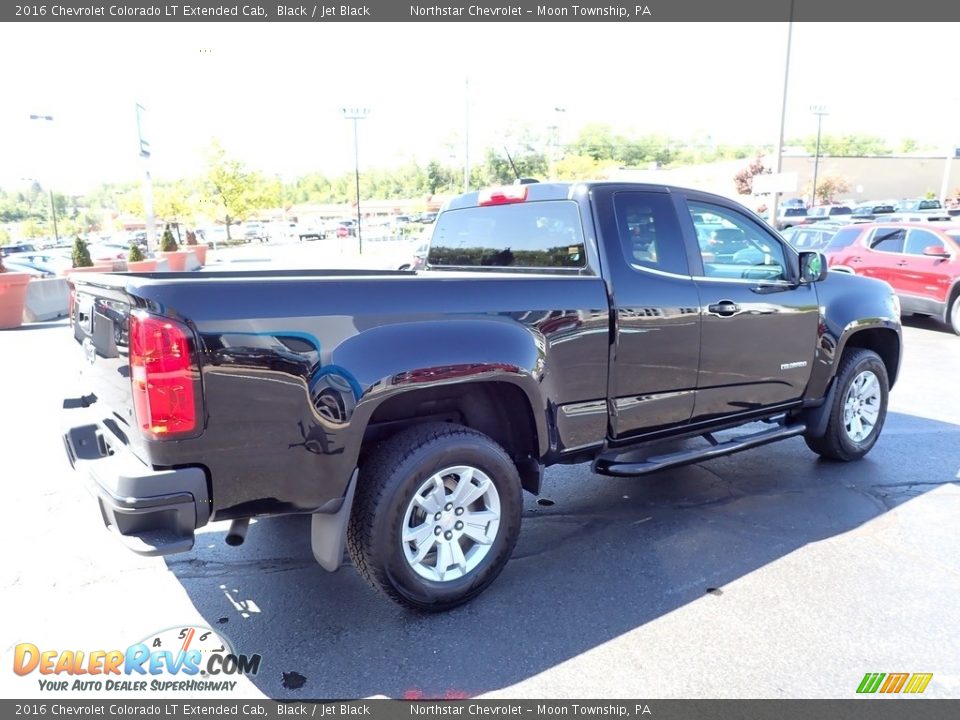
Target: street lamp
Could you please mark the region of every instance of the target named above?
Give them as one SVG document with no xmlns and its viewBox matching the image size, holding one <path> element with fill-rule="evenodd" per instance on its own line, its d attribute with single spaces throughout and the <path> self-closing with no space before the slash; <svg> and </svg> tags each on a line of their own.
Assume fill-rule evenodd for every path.
<svg viewBox="0 0 960 720">
<path fill-rule="evenodd" d="M 52 220 L 56 244 L 59 244 L 59 238 L 53 190 L 51 186 L 49 190 L 51 211 Z M 53 121 L 53 116 L 49 115 L 31 114 L 29 119 L 34 120 Z"/>
<path fill-rule="evenodd" d="M 547 127 L 551 134 L 551 138 L 553 146 L 553 171 L 554 179 L 557 179 L 557 166 L 561 158 L 561 151 L 560 147 L 562 114 L 566 112 L 566 108 L 557 106 L 553 108 L 556 115 L 555 123 Z"/>
<path fill-rule="evenodd" d="M 820 105 L 812 105 L 809 110 L 818 117 L 817 126 L 818 127 L 817 134 L 812 195 L 812 206 L 816 207 L 817 201 L 817 197 L 816 193 L 817 187 L 819 159 L 820 155 L 822 120 L 823 116 L 828 114 L 825 107 Z"/>
<path fill-rule="evenodd" d="M 355 173 L 357 208 L 357 226 L 358 248 L 359 254 L 362 254 L 362 240 L 361 219 L 360 196 L 359 171 L 358 136 L 358 128 L 357 124 L 359 120 L 366 119 L 370 112 L 370 108 L 360 107 L 342 107 L 340 110 L 342 115 L 345 119 L 353 121 L 354 146 L 355 162 Z"/>
</svg>

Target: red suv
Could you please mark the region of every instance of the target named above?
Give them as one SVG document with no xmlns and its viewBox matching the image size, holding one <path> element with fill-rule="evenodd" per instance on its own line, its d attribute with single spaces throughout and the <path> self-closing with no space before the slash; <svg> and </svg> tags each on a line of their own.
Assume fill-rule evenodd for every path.
<svg viewBox="0 0 960 720">
<path fill-rule="evenodd" d="M 888 282 L 899 296 L 903 313 L 935 316 L 949 324 L 956 334 L 960 335 L 960 225 L 921 223 L 884 223 L 880 222 L 845 227 L 838 231 L 824 250 L 830 269 L 876 278 Z"/>
</svg>

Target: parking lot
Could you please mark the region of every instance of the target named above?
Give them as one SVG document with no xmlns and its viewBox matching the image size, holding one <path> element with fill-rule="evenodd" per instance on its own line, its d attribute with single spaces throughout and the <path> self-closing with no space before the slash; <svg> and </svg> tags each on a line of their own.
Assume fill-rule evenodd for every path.
<svg viewBox="0 0 960 720">
<path fill-rule="evenodd" d="M 103 529 L 96 507 L 67 463 L 59 434 L 58 409 L 72 390 L 75 346 L 65 320 L 0 333 L 4 412 L 0 416 L 7 517 L 0 530 L 5 554 L 0 599 L 4 611 L 2 663 L 9 669 L 17 642 L 62 650 L 122 648 L 163 628 L 192 624 L 217 628 L 243 652 L 263 655 L 259 674 L 240 681 L 232 698 L 461 697 L 592 698 L 721 697 L 852 697 L 865 672 L 932 672 L 927 697 L 960 696 L 960 524 L 960 383 L 956 383 L 960 339 L 931 320 L 906 319 L 904 363 L 882 438 L 865 461 L 845 466 L 820 461 L 798 439 L 636 480 L 596 477 L 586 465 L 549 469 L 542 498 L 527 497 L 523 530 L 514 558 L 496 583 L 472 604 L 441 616 L 426 616 L 404 611 L 375 596 L 349 565 L 331 576 L 311 558 L 308 517 L 260 520 L 251 526 L 246 544 L 236 549 L 224 545 L 225 523 L 204 527 L 192 552 L 165 558 L 139 558 L 123 548 Z M 36 678 L 7 673 L 0 674 L 6 697 L 42 697 Z"/>
</svg>

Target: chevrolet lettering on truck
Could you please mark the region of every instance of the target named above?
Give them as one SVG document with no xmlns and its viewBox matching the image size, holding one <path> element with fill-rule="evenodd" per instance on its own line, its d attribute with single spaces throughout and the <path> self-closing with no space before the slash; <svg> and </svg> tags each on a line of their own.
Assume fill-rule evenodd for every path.
<svg viewBox="0 0 960 720">
<path fill-rule="evenodd" d="M 520 183 L 453 198 L 438 216 L 423 271 L 280 270 L 76 275 L 72 323 L 82 387 L 66 404 L 66 454 L 95 494 L 105 525 L 136 553 L 163 555 L 191 550 L 197 527 L 229 519 L 228 544 L 243 543 L 250 518 L 309 513 L 313 554 L 327 571 L 339 568 L 347 551 L 359 573 L 379 592 L 405 606 L 436 612 L 468 601 L 489 586 L 507 563 L 519 535 L 523 491 L 539 494 L 546 466 L 590 462 L 596 475 L 638 476 L 800 436 L 814 453 L 833 461 L 858 461 L 880 437 L 902 353 L 898 302 L 889 285 L 875 279 L 829 272 L 820 252 L 797 252 L 756 215 L 724 197 L 646 183 Z M 722 245 L 703 239 L 722 232 Z"/>
</svg>

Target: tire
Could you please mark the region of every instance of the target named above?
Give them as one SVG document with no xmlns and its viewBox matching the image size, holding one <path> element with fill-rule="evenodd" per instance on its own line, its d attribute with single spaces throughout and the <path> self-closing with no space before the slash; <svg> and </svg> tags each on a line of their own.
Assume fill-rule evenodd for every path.
<svg viewBox="0 0 960 720">
<path fill-rule="evenodd" d="M 885 364 L 874 351 L 852 347 L 844 352 L 836 378 L 836 388 L 824 437 L 804 436 L 809 449 L 827 459 L 847 462 L 861 459 L 871 450 L 880 435 L 886 417 L 889 389 L 889 382 Z M 846 420 L 859 417 L 859 425 Z M 866 425 L 872 415 L 872 425 Z"/>
<path fill-rule="evenodd" d="M 950 309 L 949 318 L 949 325 L 955 334 L 960 335 L 960 294 L 959 292 L 955 298 L 954 298 Z"/>
<path fill-rule="evenodd" d="M 401 605 L 422 611 L 441 612 L 469 601 L 488 587 L 502 570 L 511 555 L 519 534 L 522 510 L 521 482 L 514 463 L 504 450 L 486 435 L 456 424 L 429 423 L 409 428 L 386 440 L 362 463 L 347 535 L 348 550 L 358 571 L 378 592 Z M 458 496 L 463 505 L 452 506 L 460 487 L 467 494 Z"/>
</svg>

